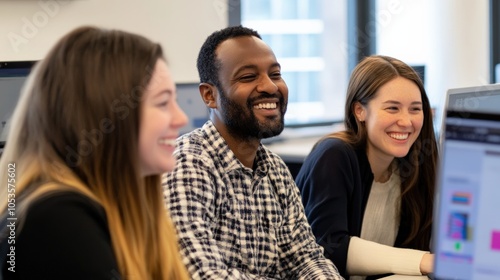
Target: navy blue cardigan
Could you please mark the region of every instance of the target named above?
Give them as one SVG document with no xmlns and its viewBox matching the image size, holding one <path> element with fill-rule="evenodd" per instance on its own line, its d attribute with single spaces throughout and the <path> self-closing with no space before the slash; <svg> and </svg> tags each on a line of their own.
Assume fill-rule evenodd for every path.
<svg viewBox="0 0 500 280">
<path fill-rule="evenodd" d="M 317 241 L 324 249 L 325 256 L 334 262 L 342 276 L 348 279 L 346 267 L 348 248 L 351 236 L 360 236 L 364 212 L 374 177 L 364 148 L 355 149 L 350 145 L 339 139 L 327 138 L 319 143 L 315 149 L 306 158 L 296 178 L 296 183 L 300 190 L 307 217 Z M 408 217 L 402 213 L 397 237 L 394 246 L 399 248 L 409 233 Z"/>
</svg>

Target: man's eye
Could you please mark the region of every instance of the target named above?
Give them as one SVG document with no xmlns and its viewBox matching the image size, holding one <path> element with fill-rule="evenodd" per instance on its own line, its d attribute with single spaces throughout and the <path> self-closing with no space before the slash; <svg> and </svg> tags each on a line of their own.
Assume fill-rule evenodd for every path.
<svg viewBox="0 0 500 280">
<path fill-rule="evenodd" d="M 250 81 L 254 79 L 255 79 L 255 75 L 244 75 L 246 76 L 241 76 L 240 79 L 242 81 Z"/>
<path fill-rule="evenodd" d="M 277 79 L 281 78 L 281 74 L 282 73 L 279 72 L 271 74 L 271 78 L 276 79 Z"/>
</svg>

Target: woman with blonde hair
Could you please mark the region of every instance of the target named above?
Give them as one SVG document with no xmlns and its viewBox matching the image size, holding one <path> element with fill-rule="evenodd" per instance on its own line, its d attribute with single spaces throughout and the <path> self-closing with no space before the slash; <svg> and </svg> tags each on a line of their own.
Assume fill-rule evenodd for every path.
<svg viewBox="0 0 500 280">
<path fill-rule="evenodd" d="M 159 176 L 174 167 L 175 159 L 172 155 L 180 128 L 186 124 L 187 118 L 177 104 L 175 87 L 160 46 L 141 36 L 117 30 L 109 30 L 92 27 L 80 27 L 65 35 L 52 49 L 45 58 L 36 64 L 25 85 L 19 102 L 14 112 L 5 148 L 0 160 L 1 201 L 0 210 L 2 221 L 1 251 L 2 275 L 4 279 L 188 279 L 187 273 L 179 255 L 176 233 L 165 210 Z"/>
</svg>

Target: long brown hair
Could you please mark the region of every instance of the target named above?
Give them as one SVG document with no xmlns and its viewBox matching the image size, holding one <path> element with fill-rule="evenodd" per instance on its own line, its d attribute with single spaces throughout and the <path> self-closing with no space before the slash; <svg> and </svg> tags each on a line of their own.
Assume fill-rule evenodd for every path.
<svg viewBox="0 0 500 280">
<path fill-rule="evenodd" d="M 150 80 L 156 62 L 164 57 L 160 46 L 141 36 L 117 30 L 106 30 L 93 27 L 80 27 L 67 34 L 54 46 L 44 60 L 38 62 L 23 89 L 22 96 L 14 112 L 5 149 L 0 161 L 0 181 L 7 182 L 6 171 L 9 163 L 15 163 L 18 176 L 15 195 L 24 197 L 17 215 L 22 216 L 33 201 L 50 193 L 71 190 L 85 195 L 102 205 L 106 213 L 113 246 L 120 272 L 126 278 L 133 276 L 138 279 L 189 279 L 179 256 L 176 233 L 165 209 L 159 175 L 144 177 L 140 175 L 138 146 L 141 97 Z M 7 199 L 0 201 L 0 211 L 5 212 Z M 2 197 L 6 197 L 6 188 L 1 188 Z"/>
<path fill-rule="evenodd" d="M 402 245 L 411 248 L 423 250 L 429 250 L 432 227 L 432 216 L 436 175 L 437 155 L 437 144 L 434 131 L 432 111 L 422 80 L 412 67 L 397 59 L 388 56 L 374 55 L 365 58 L 356 66 L 351 75 L 347 91 L 344 122 L 345 130 L 328 135 L 327 137 L 339 138 L 356 147 L 366 147 L 368 134 L 365 126 L 354 115 L 354 103 L 359 102 L 365 106 L 372 100 L 380 87 L 398 76 L 411 80 L 418 86 L 421 95 L 424 118 L 422 129 L 417 139 L 410 149 L 409 153 L 404 158 L 395 158 L 401 178 L 401 214 L 407 217 L 411 217 L 411 221 L 401 221 L 410 225 L 410 233 Z"/>
</svg>

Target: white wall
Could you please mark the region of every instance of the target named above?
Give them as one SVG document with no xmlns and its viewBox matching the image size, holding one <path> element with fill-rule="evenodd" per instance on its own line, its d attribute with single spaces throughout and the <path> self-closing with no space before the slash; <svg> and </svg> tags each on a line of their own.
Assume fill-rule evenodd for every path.
<svg viewBox="0 0 500 280">
<path fill-rule="evenodd" d="M 390 55 L 412 64 L 426 64 L 426 88 L 432 104 L 439 107 L 443 103 L 446 92 L 449 88 L 475 86 L 489 83 L 489 19 L 488 0 L 378 0 L 379 17 L 377 51 L 382 54 Z"/>
<path fill-rule="evenodd" d="M 0 61 L 23 60 L 38 60 L 43 58 L 55 42 L 62 36 L 74 28 L 81 25 L 95 25 L 107 28 L 115 28 L 140 34 L 160 43 L 163 47 L 173 73 L 174 80 L 179 83 L 190 82 L 197 82 L 196 59 L 198 51 L 206 37 L 212 32 L 227 26 L 227 0 L 22 0 L 1 0 L 0 5 Z"/>
</svg>

